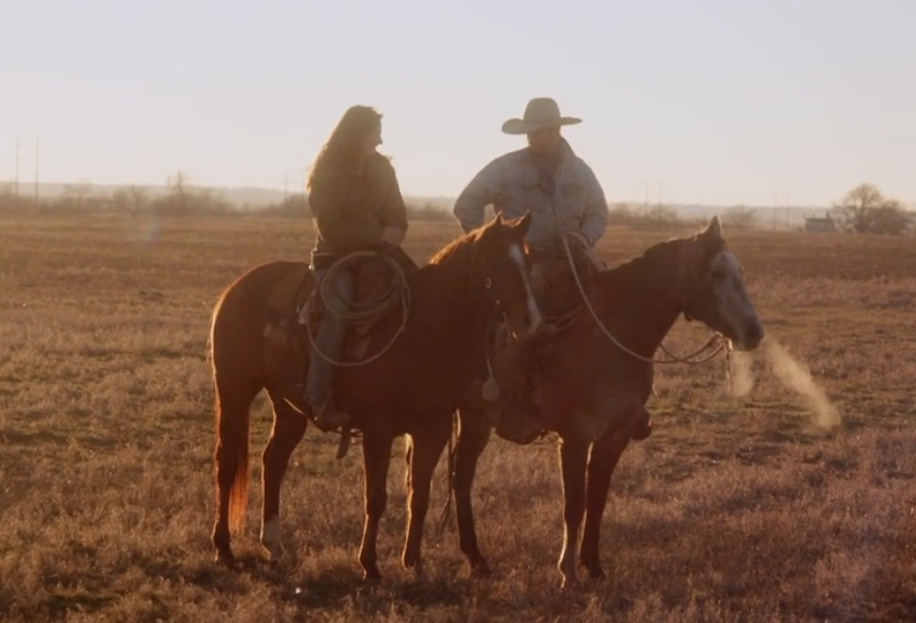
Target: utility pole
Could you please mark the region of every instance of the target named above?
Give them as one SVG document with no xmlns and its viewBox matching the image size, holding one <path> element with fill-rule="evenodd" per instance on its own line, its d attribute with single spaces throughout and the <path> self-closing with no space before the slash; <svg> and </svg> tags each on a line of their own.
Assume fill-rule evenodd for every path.
<svg viewBox="0 0 916 623">
<path fill-rule="evenodd" d="M 34 193 L 34 197 L 35 207 L 37 211 L 40 207 L 39 202 L 39 164 L 40 160 L 39 155 L 39 140 L 40 139 L 36 138 L 35 155 L 35 170 Z"/>
<path fill-rule="evenodd" d="M 785 216 L 786 222 L 785 220 L 786 229 L 789 230 L 789 223 L 790 201 L 790 191 L 786 190 L 786 205 Z"/>
<path fill-rule="evenodd" d="M 14 188 L 14 196 L 18 198 L 19 194 L 19 184 L 20 162 L 20 140 L 17 135 L 15 143 L 15 165 Z"/>
<path fill-rule="evenodd" d="M 774 232 L 777 228 L 778 210 L 778 192 L 774 190 L 773 197 L 773 207 L 772 211 L 773 215 L 773 228 Z"/>
</svg>

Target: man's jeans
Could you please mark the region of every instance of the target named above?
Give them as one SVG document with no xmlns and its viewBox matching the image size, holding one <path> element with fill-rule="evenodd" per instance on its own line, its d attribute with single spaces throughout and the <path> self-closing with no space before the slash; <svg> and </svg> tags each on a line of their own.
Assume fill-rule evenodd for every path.
<svg viewBox="0 0 916 623">
<path fill-rule="evenodd" d="M 328 361 L 313 347 L 310 356 L 304 396 L 306 401 L 313 410 L 324 404 L 332 390 L 336 366 Z M 314 341 L 318 349 L 331 359 L 339 361 L 346 329 L 345 323 L 331 309 L 325 309 Z M 335 300 L 327 302 L 328 307 L 335 309 L 350 309 L 354 294 L 354 276 L 350 270 L 335 270 L 335 281 L 332 285 L 332 290 Z M 316 289 L 327 273 L 326 269 L 314 270 Z"/>
</svg>

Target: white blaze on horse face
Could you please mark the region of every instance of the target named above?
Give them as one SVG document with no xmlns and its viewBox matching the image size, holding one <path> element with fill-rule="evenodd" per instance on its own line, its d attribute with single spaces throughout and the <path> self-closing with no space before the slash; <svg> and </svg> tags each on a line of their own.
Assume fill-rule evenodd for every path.
<svg viewBox="0 0 916 623">
<path fill-rule="evenodd" d="M 542 317 L 531 287 L 525 267 L 525 261 L 524 254 L 520 246 L 516 244 L 512 244 L 509 249 L 509 258 L 516 264 L 519 269 L 526 292 L 527 304 L 529 319 L 528 331 L 532 333 L 540 327 Z"/>
<path fill-rule="evenodd" d="M 719 308 L 719 315 L 729 326 L 739 345 L 756 346 L 763 333 L 761 322 L 758 313 L 747 292 L 743 281 L 742 268 L 736 257 L 727 248 L 716 255 L 710 264 L 709 271 L 714 274 L 721 274 L 721 277 L 713 281 L 713 292 Z"/>
</svg>

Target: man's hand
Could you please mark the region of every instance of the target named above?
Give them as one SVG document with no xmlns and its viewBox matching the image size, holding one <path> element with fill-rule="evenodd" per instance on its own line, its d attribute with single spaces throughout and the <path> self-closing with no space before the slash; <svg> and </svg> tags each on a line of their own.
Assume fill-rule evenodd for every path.
<svg viewBox="0 0 916 623">
<path fill-rule="evenodd" d="M 382 229 L 382 242 L 398 247 L 402 244 L 406 233 L 400 229 L 392 227 L 387 227 Z"/>
<path fill-rule="evenodd" d="M 570 243 L 582 245 L 581 246 L 586 249 L 590 249 L 591 246 L 586 236 L 580 232 L 576 231 L 568 231 L 564 234 Z"/>
</svg>

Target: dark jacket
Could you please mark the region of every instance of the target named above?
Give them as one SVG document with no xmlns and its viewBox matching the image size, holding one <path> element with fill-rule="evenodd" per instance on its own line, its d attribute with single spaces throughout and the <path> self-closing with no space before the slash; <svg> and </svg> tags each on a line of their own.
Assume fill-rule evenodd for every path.
<svg viewBox="0 0 916 623">
<path fill-rule="evenodd" d="M 406 231 L 408 225 L 405 205 L 394 170 L 388 159 L 380 154 L 375 154 L 369 158 L 362 176 L 329 167 L 329 171 L 313 180 L 308 200 L 318 234 L 313 254 L 328 255 L 339 258 L 351 252 L 371 247 L 381 242 L 382 229 L 392 227 Z"/>
</svg>

